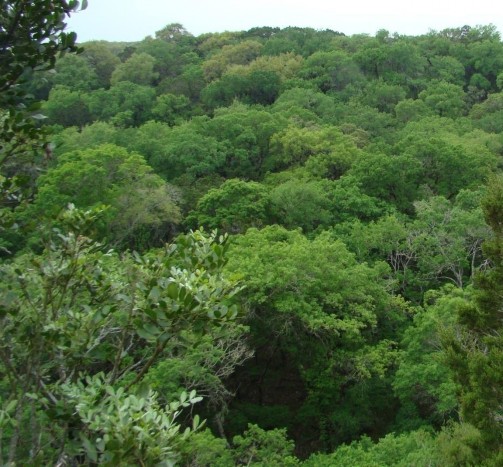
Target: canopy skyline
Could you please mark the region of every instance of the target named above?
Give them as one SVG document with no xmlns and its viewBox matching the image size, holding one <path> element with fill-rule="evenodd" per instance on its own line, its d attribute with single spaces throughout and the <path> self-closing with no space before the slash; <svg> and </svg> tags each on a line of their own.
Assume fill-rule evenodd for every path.
<svg viewBox="0 0 503 467">
<path fill-rule="evenodd" d="M 349 35 L 358 34 L 374 34 L 381 29 L 402 35 L 420 35 L 432 30 L 440 30 L 468 25 L 472 26 L 493 24 L 499 32 L 503 32 L 503 6 L 486 0 L 480 0 L 476 5 L 466 0 L 425 0 L 418 6 L 394 0 L 385 0 L 377 4 L 366 0 L 357 0 L 343 4 L 329 3 L 323 0 L 310 0 L 308 9 L 305 2 L 298 0 L 256 0 L 252 2 L 237 2 L 230 0 L 216 0 L 212 2 L 202 2 L 198 0 L 186 0 L 182 2 L 171 0 L 116 0 L 96 1 L 91 0 L 87 9 L 73 16 L 69 21 L 69 29 L 77 32 L 79 41 L 101 40 L 130 42 L 139 41 L 172 23 L 181 23 L 192 35 L 229 31 L 247 30 L 254 27 L 267 26 L 284 28 L 290 26 L 330 29 Z"/>
</svg>

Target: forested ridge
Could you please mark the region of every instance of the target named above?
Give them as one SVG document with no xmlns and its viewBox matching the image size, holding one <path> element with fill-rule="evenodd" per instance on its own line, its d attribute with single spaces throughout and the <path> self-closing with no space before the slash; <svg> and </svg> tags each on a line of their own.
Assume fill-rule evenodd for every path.
<svg viewBox="0 0 503 467">
<path fill-rule="evenodd" d="M 16 465 L 347 466 L 498 466 L 503 464 L 503 42 L 494 26 L 465 26 L 412 37 L 379 31 L 373 36 L 291 27 L 193 35 L 180 24 L 172 24 L 137 43 L 77 42 L 76 35 L 65 30 L 65 18 L 80 8 L 78 1 L 0 2 L 0 464 Z"/>
</svg>

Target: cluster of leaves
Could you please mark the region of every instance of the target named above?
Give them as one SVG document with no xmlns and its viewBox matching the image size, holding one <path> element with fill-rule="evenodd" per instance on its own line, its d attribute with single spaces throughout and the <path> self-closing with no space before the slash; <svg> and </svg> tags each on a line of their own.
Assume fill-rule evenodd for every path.
<svg viewBox="0 0 503 467">
<path fill-rule="evenodd" d="M 18 158 L 31 146 L 43 144 L 41 131 L 36 124 L 37 119 L 43 118 L 42 114 L 34 114 L 39 105 L 27 98 L 26 81 L 33 72 L 53 68 L 57 57 L 64 53 L 78 51 L 76 43 L 76 34 L 65 32 L 65 17 L 80 8 L 84 9 L 87 4 L 86 0 L 80 7 L 80 2 L 75 0 L 57 2 L 49 0 L 42 1 L 2 2 L 0 9 L 0 51 L 2 58 L 0 65 L 0 73 L 2 80 L 0 87 L 0 164 L 4 167 L 9 159 Z M 27 118 L 31 113 L 33 118 Z"/>
<path fill-rule="evenodd" d="M 25 254 L 2 266 L 1 339 L 0 355 L 2 368 L 9 386 L 6 412 L 12 412 L 11 401 L 15 401 L 15 415 L 9 418 L 13 423 L 5 435 L 11 436 L 10 461 L 23 458 L 29 452 L 28 458 L 37 463 L 46 463 L 59 457 L 88 455 L 92 461 L 99 455 L 88 447 L 95 444 L 102 458 L 112 465 L 130 459 L 145 462 L 165 460 L 175 455 L 170 442 L 180 428 L 174 421 L 180 409 L 198 401 L 194 393 L 182 397 L 180 404 L 172 404 L 163 412 L 152 392 L 131 392 L 184 329 L 201 335 L 212 321 L 221 322 L 235 318 L 238 309 L 230 301 L 239 288 L 225 279 L 219 271 L 223 265 L 224 239 L 197 232 L 178 239 L 177 243 L 145 256 L 134 254 L 121 257 L 88 239 L 86 230 L 99 212 L 70 209 L 60 218 L 63 230 L 54 231 L 41 255 Z M 89 430 L 99 435 L 102 442 L 91 443 L 84 435 Z M 147 437 L 136 446 L 135 438 L 143 428 Z M 43 412 L 42 421 L 36 414 Z"/>
</svg>

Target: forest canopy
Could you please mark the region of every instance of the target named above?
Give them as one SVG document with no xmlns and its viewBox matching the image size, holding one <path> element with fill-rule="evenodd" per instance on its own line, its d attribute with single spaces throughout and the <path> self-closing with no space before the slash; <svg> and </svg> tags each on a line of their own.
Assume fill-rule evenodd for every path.
<svg viewBox="0 0 503 467">
<path fill-rule="evenodd" d="M 347 35 L 331 30 L 262 27 L 194 36 L 180 24 L 171 24 L 136 43 L 78 42 L 75 34 L 65 30 L 65 19 L 88 2 L 42 0 L 35 2 L 2 2 L 0 15 L 0 463 L 7 465 L 362 466 L 495 466 L 503 464 L 503 344 L 501 323 L 503 263 L 503 42 L 494 26 L 465 26 L 406 37 L 381 30 L 374 35 Z"/>
</svg>

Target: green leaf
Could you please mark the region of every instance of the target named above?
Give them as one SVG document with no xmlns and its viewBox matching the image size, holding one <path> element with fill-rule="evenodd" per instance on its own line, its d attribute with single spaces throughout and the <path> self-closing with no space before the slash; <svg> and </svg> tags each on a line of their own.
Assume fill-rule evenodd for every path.
<svg viewBox="0 0 503 467">
<path fill-rule="evenodd" d="M 136 329 L 136 334 L 137 332 L 138 336 L 148 341 L 152 341 L 156 340 L 156 336 L 152 334 L 141 328 L 137 328 L 139 329 Z"/>
<path fill-rule="evenodd" d="M 81 433 L 79 435 L 81 439 L 82 443 L 87 455 L 93 463 L 98 461 L 98 456 L 96 448 L 90 441 L 86 436 Z"/>
<path fill-rule="evenodd" d="M 168 297 L 174 300 L 176 300 L 178 296 L 179 290 L 178 286 L 176 283 L 172 282 L 168 285 L 167 289 L 167 293 Z"/>
<path fill-rule="evenodd" d="M 144 323 L 143 328 L 145 330 L 152 335 L 156 336 L 160 334 L 162 332 L 160 328 L 156 325 L 152 323 Z"/>
<path fill-rule="evenodd" d="M 198 429 L 200 420 L 199 415 L 196 414 L 194 417 L 192 425 L 192 428 L 194 431 Z"/>
<path fill-rule="evenodd" d="M 15 408 L 17 404 L 17 400 L 13 400 L 9 402 L 5 408 L 5 412 L 10 413 L 8 412 L 12 412 Z"/>
<path fill-rule="evenodd" d="M 156 286 L 152 288 L 149 294 L 149 299 L 153 300 L 154 302 L 158 302 L 159 298 L 160 298 L 161 294 L 159 287 Z"/>
</svg>

